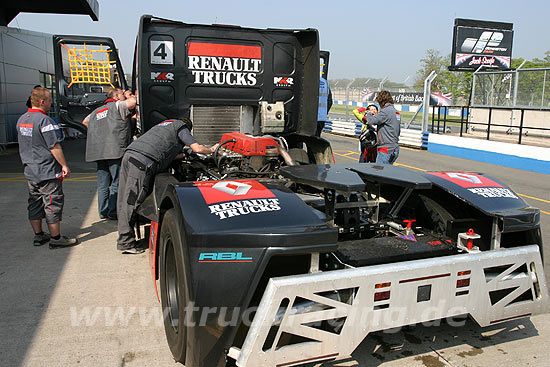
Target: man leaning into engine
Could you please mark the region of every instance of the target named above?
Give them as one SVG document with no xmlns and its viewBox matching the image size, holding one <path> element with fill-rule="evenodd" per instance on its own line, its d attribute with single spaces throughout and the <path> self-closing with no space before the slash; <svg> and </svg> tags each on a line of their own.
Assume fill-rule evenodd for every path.
<svg viewBox="0 0 550 367">
<path fill-rule="evenodd" d="M 151 191 L 156 173 L 165 171 L 174 159 L 182 158 L 183 146 L 189 146 L 194 153 L 208 154 L 213 153 L 216 148 L 217 144 L 209 148 L 198 143 L 191 133 L 192 121 L 186 117 L 181 119 L 167 120 L 160 123 L 149 130 L 129 145 L 123 156 L 120 172 L 118 198 L 117 202 L 118 232 L 117 249 L 126 254 L 138 254 L 144 252 L 144 249 L 137 246 L 135 236 L 134 227 L 136 220 L 136 210 L 145 199 Z"/>
</svg>

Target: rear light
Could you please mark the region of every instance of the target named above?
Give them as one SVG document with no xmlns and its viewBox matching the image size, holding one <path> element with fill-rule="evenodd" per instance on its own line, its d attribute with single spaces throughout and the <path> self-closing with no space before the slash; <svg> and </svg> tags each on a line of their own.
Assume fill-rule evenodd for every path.
<svg viewBox="0 0 550 367">
<path fill-rule="evenodd" d="M 468 287 L 470 284 L 470 279 L 468 278 L 466 279 L 461 279 L 457 280 L 457 286 L 455 287 L 459 288 Z"/>
<path fill-rule="evenodd" d="M 390 291 L 385 291 L 383 292 L 378 292 L 374 294 L 374 300 L 375 302 L 378 301 L 386 300 L 390 299 Z"/>
</svg>

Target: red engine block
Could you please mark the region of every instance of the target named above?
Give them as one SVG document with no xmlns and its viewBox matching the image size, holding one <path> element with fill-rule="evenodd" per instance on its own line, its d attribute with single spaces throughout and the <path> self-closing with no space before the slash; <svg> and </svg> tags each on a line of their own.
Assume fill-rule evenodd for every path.
<svg viewBox="0 0 550 367">
<path fill-rule="evenodd" d="M 241 154 L 247 156 L 262 155 L 266 155 L 266 148 L 270 146 L 277 148 L 278 153 L 278 144 L 274 139 L 261 137 L 254 137 L 250 136 L 237 132 L 232 132 L 223 134 L 221 141 L 222 142 L 233 139 L 237 142 L 226 143 L 223 147 L 230 150 Z"/>
</svg>

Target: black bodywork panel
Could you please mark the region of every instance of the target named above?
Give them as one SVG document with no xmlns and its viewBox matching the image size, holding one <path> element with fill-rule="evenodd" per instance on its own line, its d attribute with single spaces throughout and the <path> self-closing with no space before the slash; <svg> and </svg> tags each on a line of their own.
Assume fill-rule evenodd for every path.
<svg viewBox="0 0 550 367">
<path fill-rule="evenodd" d="M 479 173 L 465 172 L 426 172 L 422 174 L 437 186 L 466 202 L 473 207 L 490 216 L 499 218 L 499 227 L 502 232 L 512 232 L 530 229 L 539 224 L 540 220 L 540 211 L 538 208 L 530 207 L 525 201 L 508 186 L 496 179 Z"/>
<path fill-rule="evenodd" d="M 296 30 L 254 29 L 231 26 L 189 24 L 143 16 L 140 21 L 137 44 L 139 59 L 135 60 L 133 78 L 134 87 L 139 85 L 140 91 L 138 98 L 141 128 L 144 132 L 165 119 L 177 117 L 190 117 L 192 105 L 201 106 L 237 106 L 248 105 L 256 107 L 260 101 L 274 102 L 281 101 L 285 103 L 285 134 L 296 133 L 309 136 L 314 134 L 316 126 L 319 78 L 319 61 L 318 32 L 314 29 Z"/>
<path fill-rule="evenodd" d="M 251 298 L 271 258 L 277 255 L 294 256 L 335 250 L 337 242 L 337 229 L 327 227 L 322 216 L 316 213 L 287 188 L 275 182 L 260 182 L 249 180 L 235 180 L 232 184 L 252 186 L 245 195 L 236 195 L 225 193 L 212 187 L 216 182 L 192 182 L 169 185 L 167 196 L 178 208 L 177 213 L 184 229 L 181 234 L 183 241 L 189 281 L 186 285 L 193 305 L 201 310 L 210 307 L 217 307 L 216 312 L 211 313 L 200 323 L 201 314 L 193 315 L 197 326 L 187 328 L 187 339 L 199 341 L 188 345 L 187 361 L 194 360 L 190 365 L 203 366 L 224 366 L 223 351 L 230 346 L 237 332 L 237 325 L 233 324 L 223 327 L 219 325 L 220 310 L 226 310 L 227 320 L 235 312 L 239 319 L 246 317 Z M 215 253 L 240 253 L 239 258 L 246 260 L 221 262 L 209 261 Z M 231 216 L 226 211 L 236 207 L 249 208 Z"/>
<path fill-rule="evenodd" d="M 331 189 L 344 192 L 365 191 L 366 184 L 371 183 L 389 184 L 399 186 L 404 188 L 425 189 L 430 189 L 432 184 L 429 179 L 412 171 L 391 165 L 378 165 L 370 163 L 356 163 L 354 164 L 312 165 L 284 167 L 280 170 L 281 174 L 295 182 L 315 186 Z"/>
</svg>

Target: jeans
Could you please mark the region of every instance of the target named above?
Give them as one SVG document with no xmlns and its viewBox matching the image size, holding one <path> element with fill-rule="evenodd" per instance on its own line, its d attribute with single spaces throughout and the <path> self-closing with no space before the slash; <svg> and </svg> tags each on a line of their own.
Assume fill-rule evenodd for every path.
<svg viewBox="0 0 550 367">
<path fill-rule="evenodd" d="M 111 159 L 109 160 L 101 160 L 97 161 L 97 172 L 98 194 L 98 209 L 100 218 L 117 218 L 117 207 L 116 209 L 119 178 L 119 174 L 121 162 L 121 159 Z"/>
<path fill-rule="evenodd" d="M 396 146 L 398 147 L 388 149 L 388 153 L 383 152 L 379 151 L 378 152 L 375 164 L 388 164 L 392 165 L 396 161 L 399 154 L 399 146 Z"/>
</svg>

